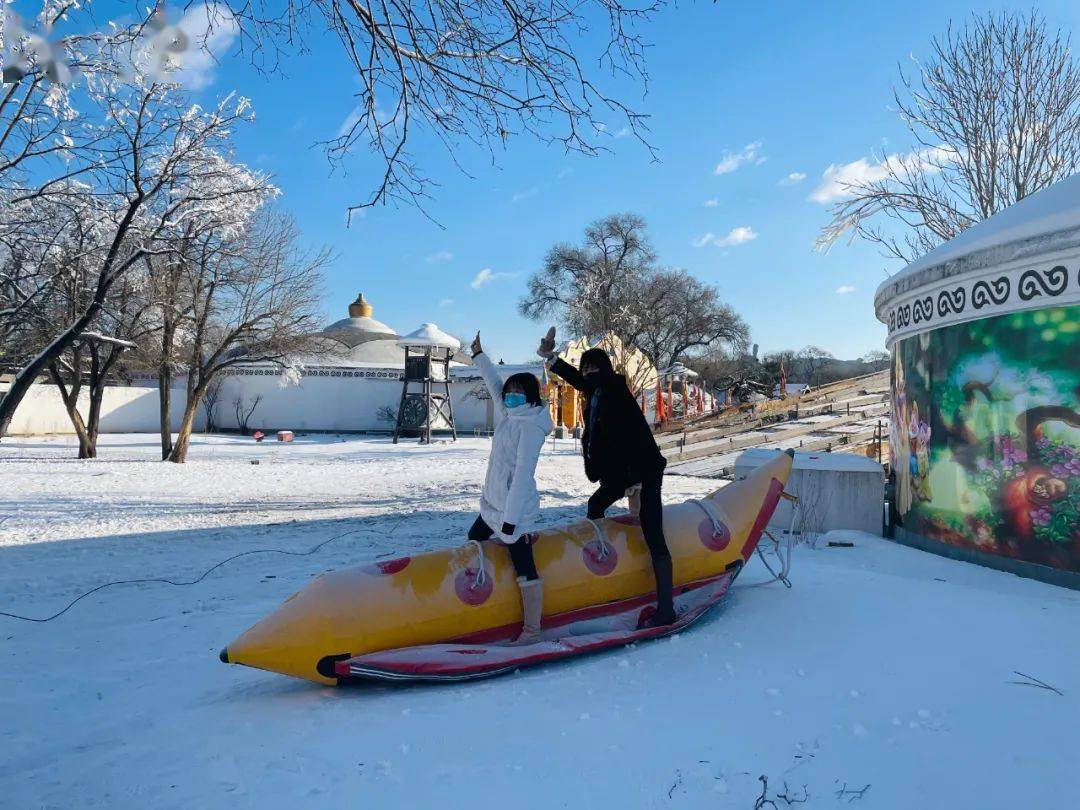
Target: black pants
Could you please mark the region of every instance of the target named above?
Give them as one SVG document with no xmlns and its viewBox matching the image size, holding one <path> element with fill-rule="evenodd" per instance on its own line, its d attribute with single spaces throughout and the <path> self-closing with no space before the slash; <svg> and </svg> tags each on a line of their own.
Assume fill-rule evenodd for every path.
<svg viewBox="0 0 1080 810">
<path fill-rule="evenodd" d="M 531 543 L 523 536 L 518 538 L 515 542 L 507 547 L 517 576 L 524 577 L 528 580 L 538 580 L 539 576 L 536 567 Z M 468 533 L 468 539 L 474 541 L 484 541 L 489 540 L 496 534 L 486 523 L 481 516 L 477 517 Z"/>
<path fill-rule="evenodd" d="M 645 477 L 641 482 L 640 513 L 639 517 L 644 538 L 653 559 L 670 559 L 670 554 L 663 532 L 661 491 L 663 476 L 662 472 Z M 635 482 L 616 485 L 609 484 L 602 481 L 600 486 L 588 501 L 588 518 L 595 520 L 604 517 L 607 508 L 624 496 L 626 489 Z"/>
</svg>

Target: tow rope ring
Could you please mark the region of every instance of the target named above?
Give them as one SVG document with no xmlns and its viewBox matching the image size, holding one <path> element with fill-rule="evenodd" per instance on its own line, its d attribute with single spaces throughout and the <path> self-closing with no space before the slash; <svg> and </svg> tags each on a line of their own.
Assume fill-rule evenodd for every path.
<svg viewBox="0 0 1080 810">
<path fill-rule="evenodd" d="M 691 498 L 690 502 L 696 505 L 703 511 L 711 523 L 714 537 L 723 536 L 727 531 L 726 527 L 715 512 L 711 503 L 709 502 Z"/>
<path fill-rule="evenodd" d="M 485 557 L 482 545 L 479 541 L 474 540 L 470 540 L 469 543 L 475 546 L 478 559 L 478 572 L 473 581 L 469 586 L 469 590 L 474 590 L 483 585 L 486 580 L 486 564 Z"/>
<path fill-rule="evenodd" d="M 605 559 L 610 555 L 611 550 L 606 540 L 602 529 L 597 521 L 587 517 L 588 522 L 593 526 L 597 542 L 599 546 L 599 553 L 597 559 L 599 562 Z"/>
</svg>

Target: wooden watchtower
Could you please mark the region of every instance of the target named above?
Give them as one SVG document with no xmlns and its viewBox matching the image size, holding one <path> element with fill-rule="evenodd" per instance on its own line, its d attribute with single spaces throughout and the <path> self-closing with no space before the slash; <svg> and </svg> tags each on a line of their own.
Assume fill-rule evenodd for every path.
<svg viewBox="0 0 1080 810">
<path fill-rule="evenodd" d="M 457 339 L 441 330 L 435 324 L 427 323 L 397 341 L 405 350 L 405 363 L 402 392 L 396 419 L 393 440 L 395 444 L 402 435 L 419 435 L 421 444 L 431 442 L 433 431 L 449 431 L 453 440 L 457 440 L 450 386 L 450 363 L 460 344 Z"/>
</svg>

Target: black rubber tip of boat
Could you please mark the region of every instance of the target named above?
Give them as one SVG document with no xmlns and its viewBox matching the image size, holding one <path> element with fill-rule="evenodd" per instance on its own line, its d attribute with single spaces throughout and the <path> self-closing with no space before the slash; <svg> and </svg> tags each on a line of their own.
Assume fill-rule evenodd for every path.
<svg viewBox="0 0 1080 810">
<path fill-rule="evenodd" d="M 219 654 L 219 660 L 223 663 L 229 663 L 228 651 L 227 647 L 223 647 Z"/>
</svg>

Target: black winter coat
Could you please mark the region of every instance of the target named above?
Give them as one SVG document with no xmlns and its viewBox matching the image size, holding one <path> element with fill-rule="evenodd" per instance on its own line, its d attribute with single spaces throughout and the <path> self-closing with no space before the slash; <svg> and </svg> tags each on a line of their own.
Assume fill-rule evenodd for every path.
<svg viewBox="0 0 1080 810">
<path fill-rule="evenodd" d="M 584 419 L 585 423 L 582 445 L 586 474 L 590 481 L 617 486 L 628 486 L 662 473 L 666 463 L 654 439 L 650 428 L 637 402 L 629 390 L 624 377 L 613 373 L 599 372 L 586 376 L 564 361 L 557 359 L 550 370 L 585 395 Z"/>
</svg>

